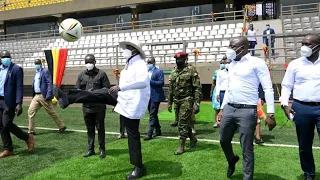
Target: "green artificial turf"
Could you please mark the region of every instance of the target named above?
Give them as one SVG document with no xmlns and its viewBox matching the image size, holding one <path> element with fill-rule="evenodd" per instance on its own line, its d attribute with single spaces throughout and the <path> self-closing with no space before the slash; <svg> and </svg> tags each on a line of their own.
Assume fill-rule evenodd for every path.
<svg viewBox="0 0 320 180">
<path fill-rule="evenodd" d="M 41 130 L 37 128 L 36 145 L 35 151 L 31 154 L 26 151 L 26 144 L 13 136 L 15 150 L 16 156 L 0 159 L 0 167 L 1 171 L 0 176 L 0 180 L 33 179 L 37 180 L 50 179 L 108 179 L 112 180 L 123 179 L 132 168 L 129 162 L 127 146 L 127 140 L 117 140 L 115 135 L 107 135 L 107 158 L 102 160 L 96 156 L 86 159 L 81 156 L 87 151 L 87 142 L 86 133 L 80 132 L 67 132 L 61 135 L 55 131 Z M 173 155 L 178 145 L 178 140 L 164 139 L 157 138 L 147 142 L 142 141 L 142 149 L 144 162 L 148 170 L 148 176 L 142 179 L 152 180 L 165 179 L 211 179 L 226 179 L 225 174 L 227 165 L 222 151 L 218 143 L 199 142 L 197 147 L 178 157 Z M 255 179 L 261 180 L 272 179 L 283 180 L 302 179 L 297 148 L 255 146 Z M 284 117 L 281 110 L 277 105 L 276 110 L 276 116 L 279 126 L 269 133 L 267 126 L 262 126 L 261 131 L 262 137 L 266 143 L 273 144 L 275 143 L 280 144 L 297 145 L 297 142 L 294 125 L 290 122 L 285 126 L 280 126 L 284 121 Z M 219 140 L 219 129 L 212 129 L 212 120 L 213 116 L 204 112 L 210 112 L 211 105 L 203 103 L 201 107 L 201 112 L 197 117 L 197 123 L 195 127 L 197 131 L 197 137 L 200 139 L 206 139 Z M 69 129 L 82 130 L 86 130 L 82 114 L 81 108 L 71 107 L 64 110 L 56 108 Z M 168 113 L 165 111 L 161 111 L 160 116 L 163 136 L 178 136 L 177 128 L 171 127 L 170 124 L 173 118 L 168 118 Z M 57 126 L 44 110 L 40 109 L 36 117 L 36 127 L 57 128 Z M 106 118 L 106 131 L 111 132 L 119 132 L 119 115 L 108 110 Z M 16 118 L 14 122 L 19 125 L 28 126 L 27 113 L 27 107 L 24 105 L 24 112 L 21 116 Z M 148 120 L 142 119 L 140 125 L 140 131 L 143 136 L 148 129 Z M 242 162 L 239 162 L 233 179 L 242 179 Z M 319 166 L 319 150 L 314 150 L 317 167 Z M 233 146 L 237 154 L 241 155 L 240 145 L 236 144 Z M 319 140 L 315 137 L 314 146 L 320 146 Z M 235 134 L 234 141 L 239 141 L 239 135 Z M 96 152 L 98 147 L 96 142 Z"/>
</svg>

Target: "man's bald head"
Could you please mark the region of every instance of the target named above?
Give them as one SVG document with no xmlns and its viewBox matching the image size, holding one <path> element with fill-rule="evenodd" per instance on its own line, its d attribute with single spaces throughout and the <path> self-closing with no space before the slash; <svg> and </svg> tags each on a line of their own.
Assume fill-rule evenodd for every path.
<svg viewBox="0 0 320 180">
<path fill-rule="evenodd" d="M 155 58 L 154 57 L 150 57 L 147 62 L 149 64 L 155 64 Z"/>
<path fill-rule="evenodd" d="M 308 34 L 303 38 L 302 42 L 301 55 L 302 56 L 306 57 L 307 59 L 311 61 L 315 61 L 319 58 L 320 44 L 320 36 L 317 34 Z M 307 46 L 308 48 L 304 48 L 302 47 Z M 310 52 L 309 47 L 312 51 L 313 52 Z"/>
<path fill-rule="evenodd" d="M 320 44 L 320 35 L 316 34 L 309 34 L 305 36 L 302 42 L 303 43 L 316 44 Z"/>
<path fill-rule="evenodd" d="M 229 48 L 234 49 L 232 50 L 236 51 L 237 56 L 235 60 L 239 60 L 245 55 L 249 52 L 249 42 L 247 38 L 243 36 L 239 36 L 239 37 L 234 38 L 230 40 L 230 43 Z"/>
</svg>

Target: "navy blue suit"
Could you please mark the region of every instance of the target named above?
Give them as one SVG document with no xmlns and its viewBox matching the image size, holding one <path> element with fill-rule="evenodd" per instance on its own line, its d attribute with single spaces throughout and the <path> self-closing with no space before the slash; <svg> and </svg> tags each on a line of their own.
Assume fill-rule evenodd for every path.
<svg viewBox="0 0 320 180">
<path fill-rule="evenodd" d="M 152 73 L 150 81 L 150 90 L 151 88 L 150 100 L 148 108 L 150 115 L 149 125 L 150 125 L 149 131 L 147 134 L 147 136 L 152 136 L 154 129 L 156 129 L 156 133 L 159 134 L 160 132 L 160 128 L 161 128 L 158 117 L 158 113 L 159 107 L 161 102 L 165 100 L 165 97 L 163 89 L 164 83 L 164 75 L 163 71 L 157 68 L 155 68 Z"/>
<path fill-rule="evenodd" d="M 267 29 L 263 31 L 263 43 L 267 45 L 265 46 L 269 46 L 269 41 L 267 33 L 268 29 Z M 272 54 L 275 54 L 275 50 L 273 49 L 274 47 L 275 40 L 275 36 L 271 36 L 271 45 L 270 43 L 272 50 Z M 269 30 L 271 35 L 274 35 L 275 33 L 274 29 L 270 28 Z"/>
<path fill-rule="evenodd" d="M 52 81 L 51 74 L 48 69 L 42 68 L 40 74 L 40 87 L 41 93 L 45 99 L 46 100 L 52 100 L 54 96 L 53 95 L 53 86 Z M 33 92 L 33 96 L 35 96 L 34 87 L 34 77 L 33 79 L 32 86 Z"/>
<path fill-rule="evenodd" d="M 6 78 L 4 86 L 4 97 L 0 95 L 0 124 L 1 138 L 4 146 L 4 150 L 13 151 L 12 141 L 10 133 L 12 133 L 22 140 L 27 141 L 29 137 L 27 133 L 22 131 L 18 126 L 13 123 L 13 120 L 15 115 L 15 111 L 17 104 L 22 104 L 23 100 L 23 69 L 17 65 L 11 63 L 7 72 Z"/>
</svg>

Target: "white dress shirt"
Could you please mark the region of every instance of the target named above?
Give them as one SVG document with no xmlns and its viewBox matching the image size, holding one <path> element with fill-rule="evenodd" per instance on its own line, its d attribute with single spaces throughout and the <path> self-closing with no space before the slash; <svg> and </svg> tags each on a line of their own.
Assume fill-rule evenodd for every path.
<svg viewBox="0 0 320 180">
<path fill-rule="evenodd" d="M 262 86 L 265 93 L 265 97 L 267 106 L 267 113 L 274 113 L 274 93 L 273 86 L 268 68 L 264 61 L 256 57 L 252 56 L 249 53 L 243 57 L 240 61 L 232 61 L 229 67 L 229 76 L 228 87 L 226 91 L 221 109 L 223 109 L 224 105 L 228 103 L 239 104 L 253 105 L 257 105 L 259 97 L 258 89 L 260 82 Z"/>
<path fill-rule="evenodd" d="M 136 55 L 138 56 L 133 57 L 126 66 L 121 72 L 120 80 L 119 83 L 120 91 L 118 92 L 118 96 L 117 100 L 118 102 L 114 110 L 118 113 L 130 119 L 139 119 L 143 118 L 147 109 L 150 98 L 150 81 L 147 66 L 145 62 L 141 59 L 140 55 Z"/>
<path fill-rule="evenodd" d="M 256 41 L 256 31 L 255 30 L 251 30 L 249 29 L 247 33 L 247 37 L 248 41 Z"/>
<path fill-rule="evenodd" d="M 305 102 L 320 102 L 320 55 L 318 59 L 315 63 L 313 63 L 304 57 L 299 58 L 290 62 L 288 66 L 284 77 L 282 83 L 281 97 L 280 99 L 281 105 L 285 105 L 288 106 L 289 98 L 293 89 L 293 98 Z"/>
<path fill-rule="evenodd" d="M 225 91 L 227 89 L 228 85 L 229 76 L 228 75 L 228 71 L 225 69 L 218 71 L 216 83 L 217 84 L 216 87 L 217 95 L 221 94 L 220 93 L 220 91 Z"/>
</svg>

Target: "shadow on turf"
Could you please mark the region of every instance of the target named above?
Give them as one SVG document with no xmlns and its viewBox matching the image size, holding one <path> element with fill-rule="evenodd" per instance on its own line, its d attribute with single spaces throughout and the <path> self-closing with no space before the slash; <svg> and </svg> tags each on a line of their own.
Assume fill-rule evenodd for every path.
<svg viewBox="0 0 320 180">
<path fill-rule="evenodd" d="M 128 149 L 107 149 L 106 151 L 107 157 L 108 155 L 113 156 L 119 156 L 123 154 L 128 154 Z"/>
<path fill-rule="evenodd" d="M 56 148 L 50 148 L 36 147 L 33 152 L 29 152 L 26 150 L 22 151 L 18 153 L 17 154 L 17 155 L 22 156 L 28 156 L 32 155 L 41 156 L 45 155 L 57 150 Z"/>
<path fill-rule="evenodd" d="M 260 173 L 254 173 L 254 179 L 257 180 L 287 180 L 283 178 L 272 174 Z M 233 176 L 230 178 L 233 180 L 239 180 L 243 179 L 243 175 L 241 174 L 237 174 Z"/>
<path fill-rule="evenodd" d="M 144 164 L 147 169 L 147 175 L 142 179 L 146 180 L 173 179 L 180 177 L 182 174 L 182 164 L 177 162 L 167 161 L 148 161 Z M 115 175 L 118 174 L 125 177 L 125 175 L 130 173 L 133 169 L 126 169 L 108 172 L 98 175 L 94 175 L 90 177 L 94 179 L 98 178 L 107 177 L 111 175 Z"/>
</svg>

